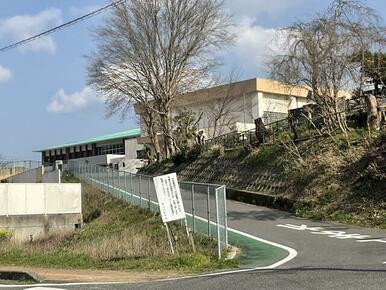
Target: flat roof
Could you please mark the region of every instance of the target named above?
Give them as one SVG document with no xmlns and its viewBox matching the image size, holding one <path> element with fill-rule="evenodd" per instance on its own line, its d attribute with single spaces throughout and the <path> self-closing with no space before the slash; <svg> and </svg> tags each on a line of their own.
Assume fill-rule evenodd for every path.
<svg viewBox="0 0 386 290">
<path fill-rule="evenodd" d="M 275 80 L 260 78 L 253 78 L 251 79 L 243 80 L 231 83 L 227 83 L 186 93 L 178 97 L 173 105 L 176 107 L 193 105 L 192 104 L 205 102 L 223 98 L 224 93 L 232 97 L 240 97 L 244 94 L 255 92 L 260 92 L 284 95 L 289 95 L 303 98 L 307 97 L 309 90 L 304 86 L 292 86 Z M 136 113 L 139 114 L 143 112 L 142 104 L 135 103 L 134 108 Z"/>
<path fill-rule="evenodd" d="M 138 128 L 134 128 L 136 129 L 132 129 L 124 131 L 116 132 L 111 134 L 94 137 L 89 138 L 82 140 L 75 141 L 70 143 L 66 143 L 61 145 L 57 145 L 33 151 L 35 152 L 39 152 L 56 149 L 87 144 L 92 143 L 107 141 L 122 138 L 130 138 L 139 137 L 140 135 L 140 129 Z"/>
</svg>

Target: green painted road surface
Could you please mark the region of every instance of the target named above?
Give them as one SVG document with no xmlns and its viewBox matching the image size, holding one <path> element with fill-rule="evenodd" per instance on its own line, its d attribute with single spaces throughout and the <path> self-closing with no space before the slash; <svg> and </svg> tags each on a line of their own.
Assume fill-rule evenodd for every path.
<svg viewBox="0 0 386 290">
<path fill-rule="evenodd" d="M 241 268 L 261 268 L 268 267 L 277 263 L 284 259 L 289 255 L 288 251 L 282 248 L 257 239 L 247 234 L 228 228 L 228 243 L 233 246 L 238 248 L 240 250 L 235 258 L 239 260 Z M 149 209 L 155 212 L 159 212 L 158 203 L 141 196 L 136 195 L 115 187 L 107 185 L 95 179 L 92 180 L 92 185 L 100 184 L 100 188 L 116 197 L 140 207 Z M 210 224 L 210 228 L 208 228 L 208 220 L 195 215 L 194 222 L 192 214 L 186 213 L 188 225 L 191 228 L 196 232 L 217 238 L 217 227 L 215 222 L 211 221 Z M 224 237 L 224 228 L 222 228 L 221 233 Z"/>
</svg>

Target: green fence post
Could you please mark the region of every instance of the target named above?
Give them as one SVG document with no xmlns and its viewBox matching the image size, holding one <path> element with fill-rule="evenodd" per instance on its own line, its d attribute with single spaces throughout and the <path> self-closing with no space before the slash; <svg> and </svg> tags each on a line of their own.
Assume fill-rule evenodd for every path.
<svg viewBox="0 0 386 290">
<path fill-rule="evenodd" d="M 218 259 L 221 259 L 221 240 L 220 235 L 219 218 L 219 213 L 218 196 L 218 189 L 216 189 L 215 192 L 215 200 L 216 216 L 216 220 L 217 238 L 217 248 Z"/>
<path fill-rule="evenodd" d="M 193 218 L 192 225 L 192 229 L 194 233 L 195 231 L 195 197 L 194 184 L 192 184 L 191 187 L 191 191 L 192 207 L 192 220 Z"/>
<path fill-rule="evenodd" d="M 210 189 L 208 185 L 207 187 L 207 212 L 208 228 L 208 234 L 209 238 L 211 235 L 211 231 L 210 216 L 211 218 L 210 213 Z"/>
</svg>

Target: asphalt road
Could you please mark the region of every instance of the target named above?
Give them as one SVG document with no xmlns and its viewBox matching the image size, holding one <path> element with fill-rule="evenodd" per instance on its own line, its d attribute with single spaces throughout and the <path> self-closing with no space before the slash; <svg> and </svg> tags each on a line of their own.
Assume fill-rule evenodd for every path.
<svg viewBox="0 0 386 290">
<path fill-rule="evenodd" d="M 386 289 L 386 231 L 362 228 L 334 223 L 313 221 L 295 217 L 285 212 L 241 203 L 227 200 L 229 227 L 294 249 L 298 252 L 296 257 L 274 269 L 264 270 L 254 270 L 222 275 L 208 276 L 173 280 L 131 284 L 125 283 L 114 284 L 50 285 L 42 285 L 34 289 L 150 289 L 249 289 Z M 30 285 L 10 289 L 33 289 Z"/>
</svg>

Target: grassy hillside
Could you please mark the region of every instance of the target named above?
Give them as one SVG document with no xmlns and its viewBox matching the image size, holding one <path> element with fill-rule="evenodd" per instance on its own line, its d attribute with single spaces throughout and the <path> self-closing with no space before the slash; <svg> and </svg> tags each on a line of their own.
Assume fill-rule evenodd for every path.
<svg viewBox="0 0 386 290">
<path fill-rule="evenodd" d="M 172 225 L 171 229 L 177 242 L 177 255 L 171 255 L 166 233 L 161 220 L 159 216 L 146 210 L 134 207 L 101 192 L 83 183 L 82 187 L 83 195 L 83 215 L 86 223 L 81 230 L 69 235 L 53 235 L 48 238 L 27 243 L 19 244 L 4 240 L 0 242 L 0 265 L 27 265 L 43 267 L 74 268 L 84 268 L 143 271 L 160 271 L 197 272 L 223 268 L 237 267 L 237 262 L 224 260 L 218 261 L 216 257 L 216 242 L 202 235 L 194 235 L 197 252 L 193 253 L 188 243 L 185 231 L 177 225 Z M 78 181 L 68 179 L 67 181 Z"/>
<path fill-rule="evenodd" d="M 152 165 L 143 170 L 149 174 L 157 174 L 166 172 L 177 171 L 182 179 L 210 182 L 225 184 L 229 188 L 253 191 L 285 198 L 295 201 L 292 210 L 299 216 L 318 219 L 327 219 L 356 224 L 386 228 L 386 132 L 378 132 L 372 138 L 368 138 L 368 132 L 363 129 L 352 129 L 349 133 L 349 145 L 344 137 L 340 134 L 315 139 L 294 145 L 289 149 L 279 145 L 270 145 L 258 148 L 241 148 L 226 152 L 220 157 L 215 150 L 210 150 L 202 154 L 196 159 L 176 166 L 170 161 Z"/>
<path fill-rule="evenodd" d="M 343 141 L 336 138 L 338 145 L 328 139 L 311 142 L 301 145 L 300 149 L 304 157 L 304 165 L 292 164 L 287 169 L 288 182 L 289 186 L 285 196 L 301 201 L 295 207 L 296 213 L 301 216 L 310 218 L 338 220 L 342 222 L 386 228 L 386 133 L 381 134 L 370 140 L 366 137 L 364 132 L 351 132 L 351 146 L 347 147 Z"/>
</svg>

